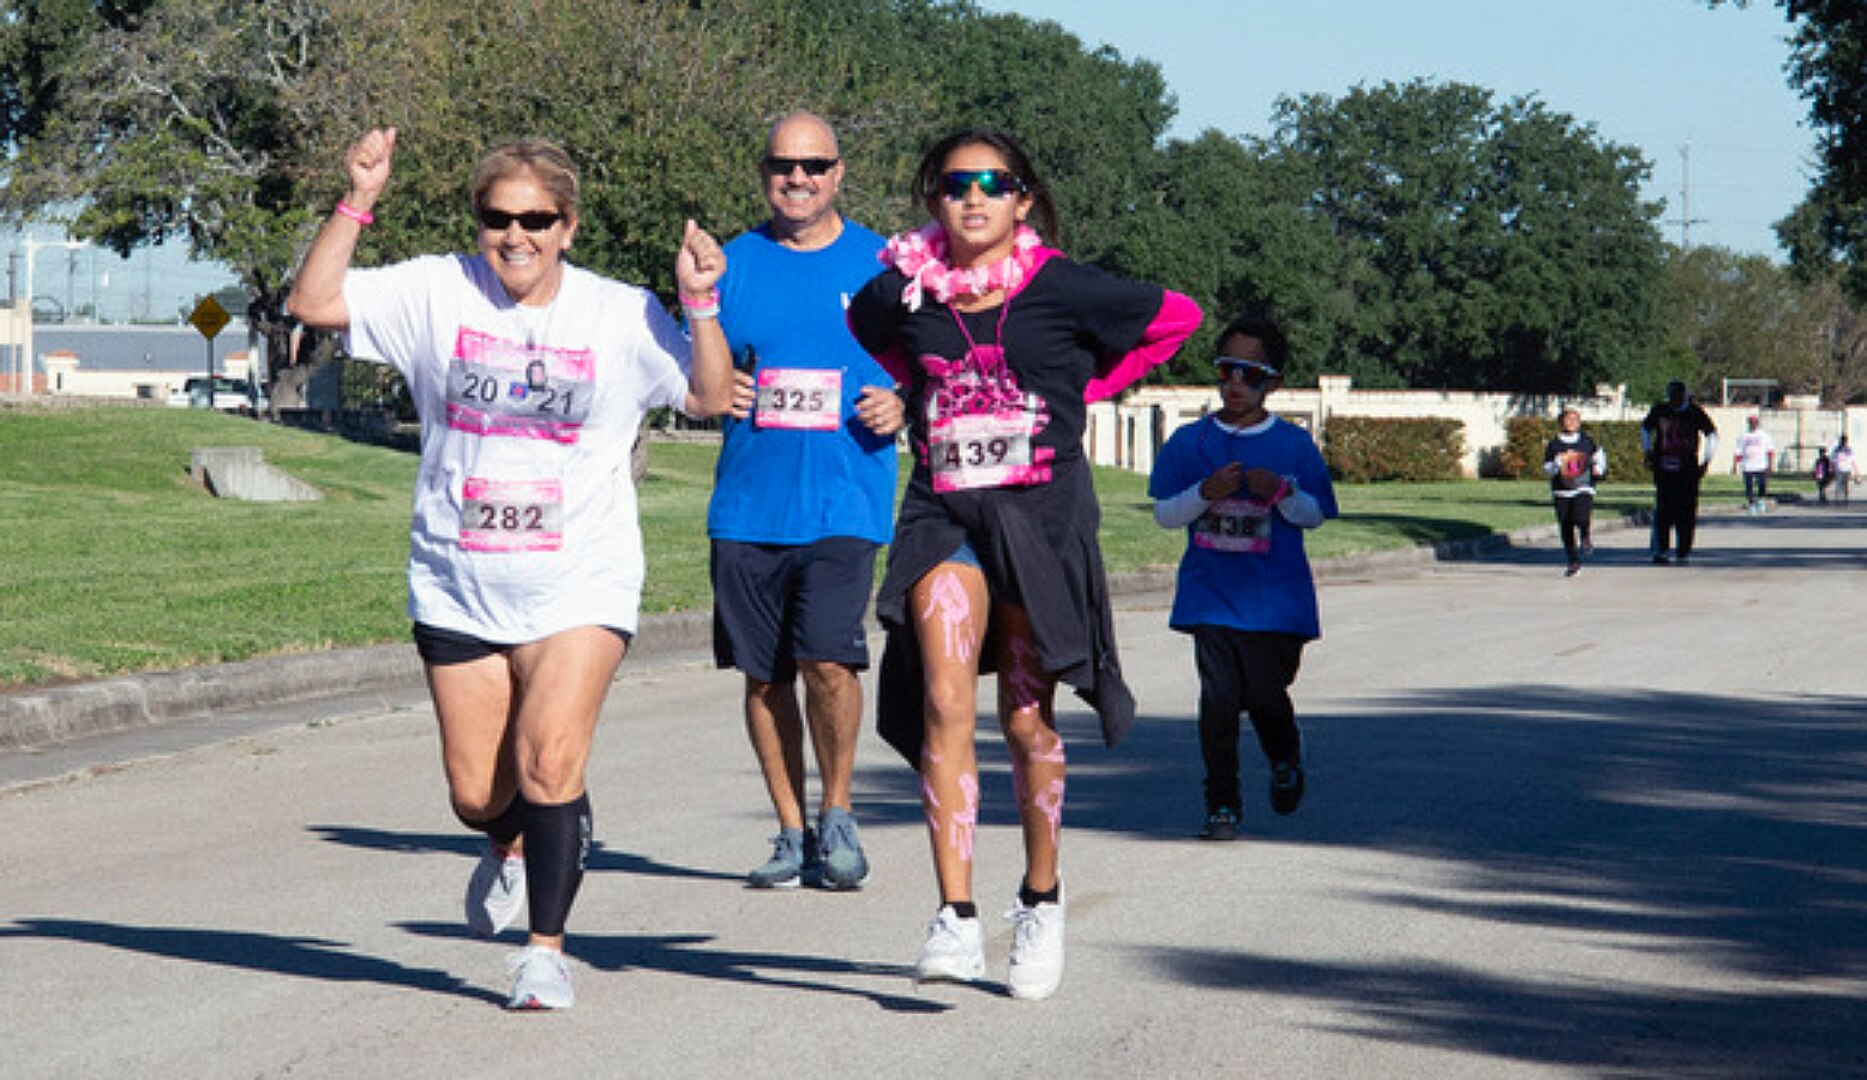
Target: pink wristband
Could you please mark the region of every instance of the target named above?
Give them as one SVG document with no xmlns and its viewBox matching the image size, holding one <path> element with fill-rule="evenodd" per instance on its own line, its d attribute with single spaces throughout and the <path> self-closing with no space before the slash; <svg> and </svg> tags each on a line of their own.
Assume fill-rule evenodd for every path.
<svg viewBox="0 0 1867 1080">
<path fill-rule="evenodd" d="M 375 219 L 371 213 L 351 206 L 345 202 L 340 201 L 335 204 L 335 212 L 351 219 L 365 226 L 373 224 Z"/>
<path fill-rule="evenodd" d="M 717 308 L 719 301 L 719 294 L 717 289 L 711 289 L 704 297 L 697 299 L 690 298 L 684 291 L 680 293 L 680 301 L 684 307 L 691 309 L 704 308 Z"/>
</svg>

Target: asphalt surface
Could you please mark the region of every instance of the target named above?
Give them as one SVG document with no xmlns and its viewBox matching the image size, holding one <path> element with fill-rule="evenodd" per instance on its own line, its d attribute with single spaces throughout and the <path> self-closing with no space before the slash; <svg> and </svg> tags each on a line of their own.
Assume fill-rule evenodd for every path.
<svg viewBox="0 0 1867 1080">
<path fill-rule="evenodd" d="M 1143 717 L 1128 742 L 1108 752 L 1073 699 L 1059 702 L 1072 762 L 1064 841 L 1070 965 L 1062 991 L 1044 1004 L 1010 1000 L 1001 984 L 1020 855 L 1002 747 L 984 720 L 977 898 L 988 923 L 988 979 L 975 987 L 913 987 L 908 973 L 935 900 L 914 774 L 865 731 L 855 799 L 875 877 L 859 894 L 751 892 L 741 874 L 766 856 L 771 815 L 739 722 L 737 677 L 710 669 L 697 619 L 649 623 L 610 698 L 589 773 L 598 842 L 571 927 L 577 1008 L 558 1015 L 506 1015 L 503 956 L 522 939 L 473 940 L 458 911 L 475 844 L 447 812 L 429 711 L 411 653 L 394 648 L 265 662 L 0 698 L 0 834 L 9 838 L 0 887 L 0 1076 L 723 1076 L 772 1071 L 835 1076 L 1867 1077 L 1867 664 L 1858 627 L 1867 595 L 1867 512 L 1785 508 L 1766 516 L 1708 515 L 1691 567 L 1650 565 L 1641 529 L 1604 530 L 1589 568 L 1568 580 L 1547 534 L 1438 559 L 1422 552 L 1328 565 L 1322 589 L 1324 639 L 1309 648 L 1295 692 L 1310 761 L 1310 796 L 1289 819 L 1250 802 L 1240 843 L 1191 840 L 1201 812 L 1189 644 L 1165 628 L 1166 580 L 1126 579 L 1117 628 Z M 1262 790 L 1262 766 L 1247 754 L 1247 791 Z"/>
</svg>

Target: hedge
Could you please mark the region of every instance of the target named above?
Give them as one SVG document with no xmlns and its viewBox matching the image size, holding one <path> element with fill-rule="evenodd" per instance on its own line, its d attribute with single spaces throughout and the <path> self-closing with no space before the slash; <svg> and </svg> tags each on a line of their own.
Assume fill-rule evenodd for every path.
<svg viewBox="0 0 1867 1080">
<path fill-rule="evenodd" d="M 1323 453 L 1334 478 L 1349 483 L 1392 481 L 1430 482 L 1459 479 L 1463 443 L 1463 422 L 1449 419 L 1392 419 L 1331 416 L 1326 426 Z"/>
<path fill-rule="evenodd" d="M 1559 431 L 1557 420 L 1533 417 L 1516 417 L 1506 421 L 1507 440 L 1498 462 L 1498 476 L 1505 479 L 1541 476 L 1546 445 Z M 1640 423 L 1635 421 L 1585 422 L 1582 428 L 1606 454 L 1609 467 L 1609 478 L 1623 482 L 1635 482 L 1645 478 L 1646 474 L 1640 442 Z"/>
</svg>

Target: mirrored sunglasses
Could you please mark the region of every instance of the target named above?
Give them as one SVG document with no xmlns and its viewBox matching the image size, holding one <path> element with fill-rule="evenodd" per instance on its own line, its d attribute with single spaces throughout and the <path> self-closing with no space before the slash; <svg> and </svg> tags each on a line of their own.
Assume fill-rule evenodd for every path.
<svg viewBox="0 0 1867 1080">
<path fill-rule="evenodd" d="M 564 217 L 561 213 L 550 211 L 533 211 L 509 212 L 482 206 L 478 212 L 477 217 L 482 227 L 491 231 L 500 232 L 506 231 L 515 220 L 525 232 L 535 233 L 544 232 L 556 225 Z"/>
<path fill-rule="evenodd" d="M 1254 390 L 1260 389 L 1278 375 L 1274 370 L 1259 362 L 1235 358 L 1218 358 L 1216 362 L 1220 375 L 1221 381 L 1242 380 L 1247 387 Z"/>
<path fill-rule="evenodd" d="M 993 169 L 987 170 L 953 171 L 945 172 L 941 178 L 941 193 L 948 201 L 959 201 L 964 199 L 971 188 L 976 185 L 985 197 L 995 199 L 1010 197 L 1024 193 L 1027 189 L 1023 180 L 1010 170 Z"/>
<path fill-rule="evenodd" d="M 774 177 L 790 175 L 794 171 L 801 168 L 808 177 L 822 177 L 839 163 L 839 158 L 829 157 L 796 157 L 766 156 L 762 163 L 767 174 Z"/>
</svg>

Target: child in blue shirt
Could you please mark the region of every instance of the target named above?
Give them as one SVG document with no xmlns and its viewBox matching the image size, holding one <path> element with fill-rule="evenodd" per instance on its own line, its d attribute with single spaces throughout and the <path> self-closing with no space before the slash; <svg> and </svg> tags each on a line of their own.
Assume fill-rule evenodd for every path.
<svg viewBox="0 0 1867 1080">
<path fill-rule="evenodd" d="M 1239 742 L 1242 714 L 1248 715 L 1271 769 L 1270 802 L 1277 814 L 1292 814 L 1302 798 L 1305 783 L 1300 734 L 1288 689 L 1297 673 L 1304 644 L 1320 635 L 1314 585 L 1302 533 L 1339 514 L 1328 471 L 1308 432 L 1267 412 L 1266 399 L 1279 385 L 1289 353 L 1288 341 L 1273 321 L 1248 315 L 1232 322 L 1220 336 L 1217 364 L 1222 410 L 1176 431 L 1159 453 L 1148 487 L 1161 526 L 1187 529 L 1188 545 L 1180 566 L 1169 626 L 1193 636 L 1200 687 L 1198 726 L 1205 771 L 1206 819 L 1199 836 L 1216 840 L 1236 838 L 1241 813 Z"/>
</svg>

